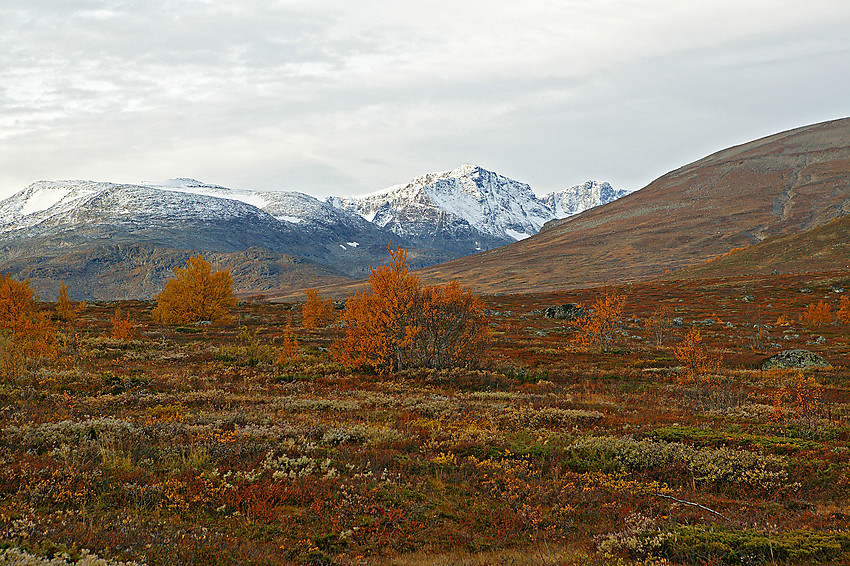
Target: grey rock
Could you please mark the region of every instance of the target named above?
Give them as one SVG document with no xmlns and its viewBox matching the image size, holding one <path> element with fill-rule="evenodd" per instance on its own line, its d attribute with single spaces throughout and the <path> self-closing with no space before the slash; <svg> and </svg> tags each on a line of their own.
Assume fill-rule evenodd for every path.
<svg viewBox="0 0 850 566">
<path fill-rule="evenodd" d="M 545 309 L 544 314 L 545 318 L 568 320 L 569 321 L 586 316 L 587 312 L 571 302 L 557 306 L 551 306 Z"/>
<path fill-rule="evenodd" d="M 786 350 L 774 355 L 763 362 L 762 369 L 801 369 L 819 367 L 828 367 L 831 365 L 820 355 L 805 349 L 795 349 L 793 350 Z"/>
<path fill-rule="evenodd" d="M 676 328 L 680 328 L 683 326 L 684 322 L 682 317 L 677 317 L 672 319 L 672 326 Z"/>
</svg>

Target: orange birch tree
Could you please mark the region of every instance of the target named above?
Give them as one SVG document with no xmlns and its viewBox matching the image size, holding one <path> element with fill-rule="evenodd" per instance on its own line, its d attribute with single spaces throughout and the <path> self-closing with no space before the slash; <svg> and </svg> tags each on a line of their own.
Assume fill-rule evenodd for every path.
<svg viewBox="0 0 850 566">
<path fill-rule="evenodd" d="M 306 289 L 307 300 L 302 307 L 303 326 L 306 328 L 318 328 L 326 326 L 334 321 L 334 317 L 333 301 L 330 299 L 322 299 L 315 289 Z"/>
<path fill-rule="evenodd" d="M 423 287 L 416 275 L 410 273 L 406 264 L 406 250 L 399 247 L 394 251 L 388 247 L 392 262 L 371 270 L 368 287 L 348 300 L 343 315 L 343 336 L 333 344 L 333 352 L 337 360 L 350 367 L 358 367 L 380 373 L 387 373 L 410 367 L 443 367 L 472 364 L 480 357 L 487 335 L 481 300 L 456 282 L 443 287 Z"/>
<path fill-rule="evenodd" d="M 27 280 L 20 282 L 4 275 L 0 274 L 0 337 L 5 338 L 0 345 L 0 357 L 3 373 L 7 376 L 16 375 L 26 367 L 38 365 L 45 360 L 55 360 L 59 353 L 54 329 L 46 313 L 39 313 L 35 296 Z"/>
<path fill-rule="evenodd" d="M 625 303 L 625 296 L 617 294 L 607 294 L 594 301 L 590 308 L 593 313 L 572 322 L 578 329 L 579 333 L 575 340 L 584 347 L 596 347 L 599 351 L 606 352 L 614 347 L 616 334 L 619 328 Z"/>
<path fill-rule="evenodd" d="M 210 264 L 199 255 L 188 260 L 185 268 L 174 267 L 175 278 L 168 280 L 162 292 L 156 296 L 157 305 L 152 314 L 154 321 L 169 324 L 184 324 L 206 320 L 215 323 L 226 320 L 230 309 L 237 303 L 233 293 L 233 282 L 229 271 L 221 271 L 211 272 Z"/>
<path fill-rule="evenodd" d="M 56 312 L 59 319 L 66 322 L 74 322 L 82 310 L 82 305 L 74 302 L 69 299 L 67 287 L 66 283 L 63 281 L 60 287 L 56 302 Z"/>
<path fill-rule="evenodd" d="M 846 296 L 842 296 L 840 300 L 839 309 L 837 310 L 836 317 L 839 322 L 843 324 L 850 324 L 850 299 Z"/>
</svg>

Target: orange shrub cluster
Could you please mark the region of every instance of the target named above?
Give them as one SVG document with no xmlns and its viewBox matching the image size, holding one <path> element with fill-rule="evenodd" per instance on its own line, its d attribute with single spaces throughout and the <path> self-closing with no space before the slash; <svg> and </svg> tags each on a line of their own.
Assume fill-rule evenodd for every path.
<svg viewBox="0 0 850 566">
<path fill-rule="evenodd" d="M 76 320 L 82 308 L 81 304 L 73 302 L 69 298 L 66 283 L 63 281 L 60 287 L 56 302 L 56 312 L 59 319 L 66 322 L 72 322 Z"/>
<path fill-rule="evenodd" d="M 307 289 L 305 292 L 308 298 L 302 307 L 303 326 L 306 328 L 318 328 L 326 326 L 334 321 L 335 317 L 332 299 L 321 299 L 318 293 L 315 289 Z"/>
<path fill-rule="evenodd" d="M 281 347 L 278 353 L 277 361 L 279 365 L 283 365 L 288 362 L 294 360 L 298 357 L 298 344 L 292 332 L 291 325 L 287 325 L 284 333 Z"/>
<path fill-rule="evenodd" d="M 229 271 L 211 272 L 210 264 L 198 255 L 189 259 L 186 263 L 186 268 L 174 268 L 175 279 L 170 279 L 161 293 L 156 296 L 157 305 L 152 314 L 155 321 L 167 324 L 183 324 L 201 321 L 221 322 L 228 318 L 229 310 L 237 303 L 233 293 L 233 282 Z"/>
<path fill-rule="evenodd" d="M 752 244 L 748 244 L 741 247 L 736 247 L 732 248 L 728 251 L 713 258 L 706 260 L 705 264 L 718 260 L 722 258 L 728 257 L 735 253 L 748 249 Z"/>
<path fill-rule="evenodd" d="M 129 340 L 134 339 L 137 335 L 137 328 L 136 323 L 128 314 L 126 318 L 122 317 L 120 308 L 117 307 L 112 317 L 110 318 L 111 326 L 110 336 L 114 339 L 119 340 Z"/>
<path fill-rule="evenodd" d="M 406 262 L 406 250 L 400 247 L 394 252 L 388 247 L 392 262 L 371 270 L 368 287 L 348 300 L 343 316 L 344 334 L 334 345 L 333 350 L 337 360 L 350 367 L 359 367 L 383 373 L 414 367 L 438 368 L 474 365 L 479 360 L 488 339 L 483 303 L 479 297 L 455 281 L 445 286 L 423 286 L 416 275 L 410 274 Z"/>
<path fill-rule="evenodd" d="M 28 281 L 19 282 L 0 273 L 0 329 L 7 330 L 14 330 L 21 322 L 34 316 L 36 308 L 35 298 Z"/>
<path fill-rule="evenodd" d="M 807 326 L 819 326 L 825 324 L 830 324 L 833 320 L 832 310 L 829 304 L 824 301 L 820 301 L 816 304 L 809 304 L 801 316 L 801 322 Z"/>
<path fill-rule="evenodd" d="M 575 340 L 582 346 L 587 347 L 594 347 L 603 352 L 611 350 L 615 344 L 615 338 L 625 304 L 625 296 L 607 294 L 594 301 L 590 308 L 594 313 L 578 319 L 572 323 L 577 327 L 579 333 Z"/>
</svg>

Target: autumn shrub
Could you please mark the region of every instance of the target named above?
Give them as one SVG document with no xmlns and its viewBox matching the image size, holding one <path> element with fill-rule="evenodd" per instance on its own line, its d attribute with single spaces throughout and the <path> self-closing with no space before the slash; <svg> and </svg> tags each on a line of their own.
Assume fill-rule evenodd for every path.
<svg viewBox="0 0 850 566">
<path fill-rule="evenodd" d="M 276 358 L 274 349 L 271 344 L 263 341 L 260 337 L 261 329 L 249 330 L 247 326 L 242 326 L 235 342 L 236 343 L 224 345 L 218 348 L 217 357 L 220 361 L 234 362 L 240 365 L 249 366 L 253 367 L 259 364 L 264 364 L 273 362 Z"/>
<path fill-rule="evenodd" d="M 625 305 L 625 296 L 618 294 L 606 294 L 592 302 L 591 308 L 592 314 L 575 320 L 571 323 L 579 330 L 575 342 L 584 347 L 592 347 L 604 352 L 610 351 L 615 345 L 615 338 L 621 322 L 622 313 Z"/>
<path fill-rule="evenodd" d="M 383 373 L 416 367 L 442 368 L 474 365 L 479 361 L 488 338 L 483 303 L 479 297 L 456 282 L 443 286 L 422 286 L 417 276 L 410 273 L 406 264 L 406 250 L 399 248 L 394 252 L 388 247 L 392 262 L 372 269 L 367 288 L 347 301 L 342 320 L 344 328 L 342 337 L 334 343 L 333 352 L 337 360 L 349 367 L 358 367 Z"/>
<path fill-rule="evenodd" d="M 37 310 L 36 299 L 28 281 L 18 281 L 8 276 L 0 274 L 0 329 L 13 331 L 21 321 L 32 318 Z"/>
<path fill-rule="evenodd" d="M 137 337 L 137 328 L 136 323 L 128 313 L 126 317 L 122 316 L 120 308 L 117 307 L 113 315 L 110 319 L 111 326 L 110 337 L 117 340 L 131 340 Z"/>
<path fill-rule="evenodd" d="M 202 321 L 209 321 L 215 323 L 226 321 L 229 311 L 237 303 L 233 293 L 233 283 L 229 270 L 211 272 L 210 264 L 198 255 L 187 260 L 185 268 L 174 267 L 175 278 L 169 280 L 161 293 L 156 296 L 157 305 L 152 314 L 155 321 L 167 324 L 185 324 Z"/>
<path fill-rule="evenodd" d="M 56 312 L 59 319 L 65 322 L 74 322 L 79 315 L 82 309 L 82 305 L 78 303 L 74 302 L 69 299 L 67 287 L 66 283 L 63 281 L 60 287 L 56 302 Z"/>
<path fill-rule="evenodd" d="M 846 296 L 842 296 L 840 302 L 839 307 L 836 313 L 836 318 L 840 323 L 845 324 L 850 324 L 850 299 Z"/>
<path fill-rule="evenodd" d="M 37 367 L 47 361 L 56 360 L 59 352 L 55 330 L 46 313 L 38 312 L 36 298 L 27 281 L 20 282 L 0 274 L 0 365 L 6 377 L 18 377 L 23 371 Z"/>
<path fill-rule="evenodd" d="M 693 325 L 683 340 L 674 347 L 674 354 L 677 360 L 684 365 L 686 381 L 690 381 L 699 376 L 719 372 L 720 361 L 719 357 L 711 355 L 703 343 L 703 339 L 698 329 Z"/>
<path fill-rule="evenodd" d="M 303 327 L 308 328 L 320 328 L 332 323 L 335 319 L 333 303 L 332 299 L 322 299 L 315 289 L 308 289 L 304 291 L 308 297 L 302 308 Z"/>
<path fill-rule="evenodd" d="M 817 303 L 808 304 L 808 306 L 803 312 L 801 316 L 801 322 L 808 327 L 819 326 L 826 324 L 830 324 L 833 320 L 832 310 L 829 304 L 824 301 L 820 301 Z"/>
<path fill-rule="evenodd" d="M 666 307 L 659 307 L 652 312 L 644 321 L 644 328 L 651 332 L 655 346 L 659 350 L 662 346 L 666 335 L 671 326 L 670 308 Z"/>
<path fill-rule="evenodd" d="M 279 365 L 283 365 L 288 362 L 297 359 L 298 355 L 298 343 L 293 334 L 292 331 L 291 325 L 287 325 L 283 337 L 281 346 L 278 351 L 277 361 Z"/>
</svg>

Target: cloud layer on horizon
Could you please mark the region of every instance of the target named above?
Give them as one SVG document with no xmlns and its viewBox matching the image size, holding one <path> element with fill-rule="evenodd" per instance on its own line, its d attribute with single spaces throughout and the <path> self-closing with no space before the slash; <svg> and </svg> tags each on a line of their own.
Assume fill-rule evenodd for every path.
<svg viewBox="0 0 850 566">
<path fill-rule="evenodd" d="M 71 3 L 54 0 L 19 9 L 0 8 L 0 198 L 38 179 L 79 178 L 125 182 L 187 176 L 238 188 L 299 190 L 316 194 L 367 192 L 428 172 L 472 162 L 529 183 L 541 193 L 593 178 L 636 189 L 668 170 L 732 144 L 812 122 L 850 115 L 850 4 L 842 1 L 638 0 L 611 1 L 425 1 L 416 3 L 299 1 L 221 3 L 211 0 L 85 0 Z"/>
</svg>

